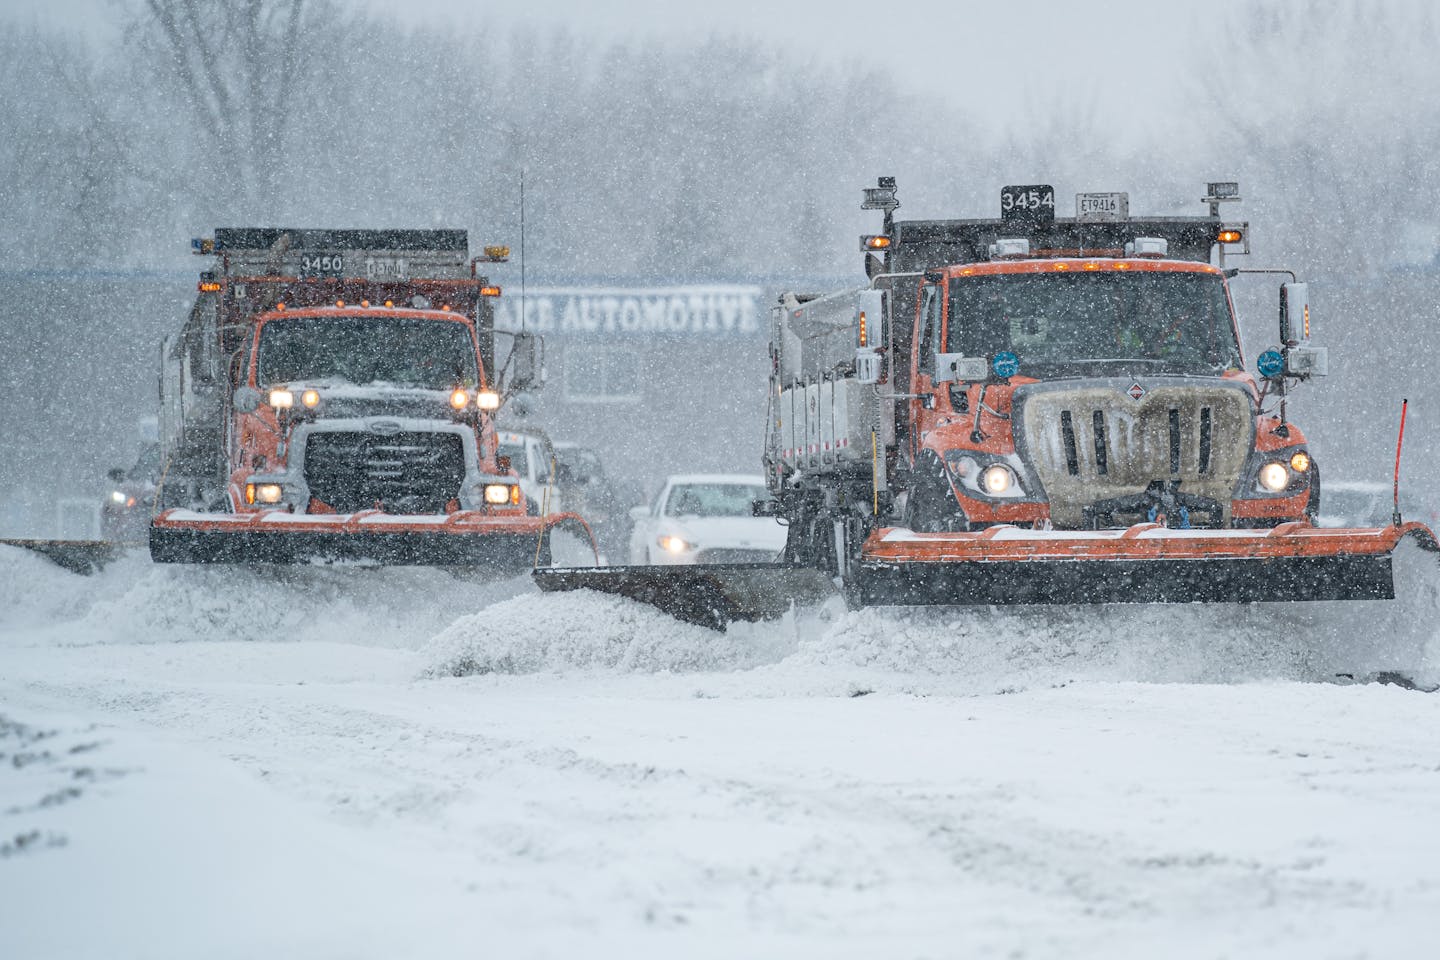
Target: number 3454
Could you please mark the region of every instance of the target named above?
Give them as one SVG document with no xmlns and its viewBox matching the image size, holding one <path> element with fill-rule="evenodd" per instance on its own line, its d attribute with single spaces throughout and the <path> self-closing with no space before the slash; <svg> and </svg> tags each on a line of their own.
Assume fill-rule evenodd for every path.
<svg viewBox="0 0 1440 960">
<path fill-rule="evenodd" d="M 1008 212 L 1015 209 L 1034 210 L 1047 207 L 1053 210 L 1055 205 L 1053 191 L 1028 190 L 1024 191 L 1002 193 L 1001 201 L 1002 211 Z"/>
</svg>

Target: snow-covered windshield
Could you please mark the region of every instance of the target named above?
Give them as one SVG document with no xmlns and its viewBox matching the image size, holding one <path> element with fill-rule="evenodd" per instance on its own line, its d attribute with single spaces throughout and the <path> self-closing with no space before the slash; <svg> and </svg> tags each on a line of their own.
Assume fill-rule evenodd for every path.
<svg viewBox="0 0 1440 960">
<path fill-rule="evenodd" d="M 292 382 L 336 381 L 354 384 L 390 383 L 441 390 L 478 383 L 476 351 L 466 323 L 406 317 L 327 316 L 286 318 L 267 321 L 260 332 L 257 377 L 259 386 Z"/>
<path fill-rule="evenodd" d="M 1222 279 L 1212 274 L 1177 272 L 1078 271 L 980 276 L 950 279 L 947 352 L 986 358 L 1007 350 L 1019 357 L 1021 375 L 1105 374 L 1107 365 L 1154 372 L 1211 373 L 1241 367 L 1241 356 Z"/>
<path fill-rule="evenodd" d="M 671 488 L 664 512 L 668 516 L 728 517 L 752 516 L 751 501 L 765 498 L 769 494 L 764 486 L 728 483 L 691 483 L 677 485 Z"/>
</svg>

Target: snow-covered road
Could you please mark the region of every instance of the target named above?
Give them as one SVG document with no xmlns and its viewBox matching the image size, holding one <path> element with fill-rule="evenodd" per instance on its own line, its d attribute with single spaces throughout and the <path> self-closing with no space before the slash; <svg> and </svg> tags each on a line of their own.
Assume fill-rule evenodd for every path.
<svg viewBox="0 0 1440 960">
<path fill-rule="evenodd" d="M 31 555 L 0 551 L 0 957 L 888 956 L 899 957 L 1384 957 L 1428 955 L 1440 928 L 1440 697 L 1384 685 L 1321 683 L 1314 638 L 1259 610 L 1140 609 L 1078 612 L 822 611 L 716 635 L 613 598 L 534 595 L 520 582 L 476 584 L 417 571 L 303 571 L 294 576 L 155 568 L 133 557 L 90 579 L 63 574 Z"/>
</svg>

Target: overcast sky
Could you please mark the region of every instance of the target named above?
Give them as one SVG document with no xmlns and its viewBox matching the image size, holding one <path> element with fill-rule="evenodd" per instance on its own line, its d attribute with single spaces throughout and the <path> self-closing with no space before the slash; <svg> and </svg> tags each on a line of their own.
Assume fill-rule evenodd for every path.
<svg viewBox="0 0 1440 960">
<path fill-rule="evenodd" d="M 1174 75 L 1175 48 L 1195 44 L 1197 30 L 1213 36 L 1204 26 L 1220 12 L 1240 10 L 1237 0 L 1212 0 L 1206 3 L 1115 0 L 1104 2 L 909 0 L 901 6 L 855 0 L 722 0 L 706 4 L 671 0 L 527 0 L 523 3 L 497 4 L 457 0 L 347 0 L 373 12 L 412 23 L 448 23 L 483 40 L 484 30 L 507 29 L 517 24 L 564 27 L 604 44 L 649 37 L 684 45 L 717 33 L 748 37 L 792 51 L 801 61 L 863 60 L 891 73 L 905 88 L 966 106 L 967 114 L 999 127 L 1058 101 L 1085 109 L 1105 131 L 1131 136 L 1145 127 L 1141 118 L 1152 111 L 1179 108 L 1197 80 Z M 112 0 L 0 0 L 0 5 L 23 20 L 32 17 L 100 35 L 114 15 Z"/>
</svg>

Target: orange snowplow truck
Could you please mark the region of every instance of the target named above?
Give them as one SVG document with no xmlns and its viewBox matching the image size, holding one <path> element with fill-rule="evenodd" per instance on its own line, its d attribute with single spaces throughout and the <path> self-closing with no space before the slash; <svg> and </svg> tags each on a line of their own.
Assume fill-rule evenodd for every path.
<svg viewBox="0 0 1440 960">
<path fill-rule="evenodd" d="M 1126 193 L 1079 194 L 1074 217 L 1057 217 L 1054 189 L 1042 184 L 1003 187 L 998 219 L 895 222 L 895 180 L 882 177 L 863 206 L 884 211 L 884 231 L 861 239 L 869 286 L 822 299 L 787 294 L 774 314 L 772 398 L 765 464 L 779 514 L 789 523 L 789 558 L 846 576 L 861 603 L 1225 602 L 1393 598 L 1390 553 L 1407 534 L 1434 548 L 1433 535 L 1418 523 L 1364 531 L 1313 528 L 1321 495 L 1320 472 L 1305 435 L 1288 417 L 1287 394 L 1292 385 L 1326 373 L 1326 351 L 1309 345 L 1310 319 L 1304 283 L 1281 284 L 1278 342 L 1247 365 L 1227 283 L 1239 273 L 1289 273 L 1226 269 L 1226 252 L 1248 252 L 1248 224 L 1223 220 L 1220 207 L 1239 198 L 1235 183 L 1210 183 L 1207 216 L 1131 217 Z"/>
<path fill-rule="evenodd" d="M 896 181 L 882 177 L 862 206 L 884 212 L 883 232 L 861 238 L 868 284 L 830 296 L 785 293 L 772 313 L 771 371 L 763 465 L 772 497 L 755 505 L 788 527 L 783 563 L 739 568 L 553 570 L 536 573 L 542 589 L 605 589 L 659 605 L 680 617 L 711 625 L 770 616 L 840 586 L 853 604 L 1003 604 L 1394 599 L 1393 554 L 1403 539 L 1434 553 L 1435 536 L 1421 524 L 1400 522 L 1374 530 L 1313 527 L 1322 494 L 1319 469 L 1306 437 L 1288 415 L 1289 389 L 1326 371 L 1326 352 L 1310 345 L 1306 287 L 1292 276 L 1281 287 L 1277 345 L 1246 363 L 1228 282 L 1239 273 L 1289 274 L 1226 268 L 1226 253 L 1248 252 L 1248 224 L 1222 219 L 1221 206 L 1239 199 L 1235 183 L 1210 183 L 1207 216 L 1131 217 L 1126 193 L 1079 194 L 1074 217 L 1057 217 L 1055 191 L 1048 185 L 1005 186 L 996 219 L 896 221 Z"/>
<path fill-rule="evenodd" d="M 497 370 L 492 301 L 501 291 L 477 272 L 479 262 L 504 262 L 509 249 L 487 246 L 484 257 L 470 258 L 464 230 L 323 230 L 248 228 L 215 230 L 215 238 L 193 241 L 195 253 L 216 258 L 215 268 L 201 273 L 197 299 L 181 332 L 162 348 L 161 423 L 164 469 L 158 496 L 163 509 L 151 522 L 150 551 L 157 563 L 293 563 L 320 560 L 412 565 L 477 565 L 519 570 L 549 561 L 551 530 L 562 525 L 588 541 L 589 530 L 576 515 L 527 516 L 518 479 L 498 450 L 494 415 L 509 394 L 538 385 L 538 340 L 515 334 L 506 363 Z"/>
</svg>

